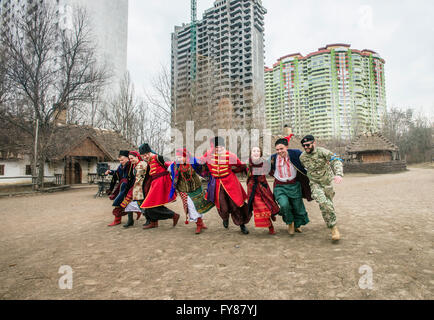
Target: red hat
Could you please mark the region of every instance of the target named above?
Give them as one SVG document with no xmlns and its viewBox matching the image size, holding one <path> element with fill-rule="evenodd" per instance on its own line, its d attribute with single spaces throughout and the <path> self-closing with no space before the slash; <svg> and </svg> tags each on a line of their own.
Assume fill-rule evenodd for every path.
<svg viewBox="0 0 434 320">
<path fill-rule="evenodd" d="M 129 155 L 132 155 L 138 158 L 140 160 L 138 161 L 143 161 L 142 157 L 140 155 L 137 151 L 129 151 Z"/>
<path fill-rule="evenodd" d="M 181 148 L 176 150 L 176 154 L 177 156 L 181 156 L 185 158 L 189 157 L 189 154 L 187 150 L 185 149 L 187 148 Z"/>
<path fill-rule="evenodd" d="M 293 135 L 292 133 L 288 136 L 284 138 L 288 141 L 288 145 L 292 137 L 294 137 L 294 133 Z"/>
<path fill-rule="evenodd" d="M 291 139 L 294 135 L 295 134 L 291 134 L 288 136 L 283 138 L 279 138 L 275 143 L 276 147 L 278 144 L 282 144 L 286 146 L 289 146 L 289 143 Z"/>
</svg>

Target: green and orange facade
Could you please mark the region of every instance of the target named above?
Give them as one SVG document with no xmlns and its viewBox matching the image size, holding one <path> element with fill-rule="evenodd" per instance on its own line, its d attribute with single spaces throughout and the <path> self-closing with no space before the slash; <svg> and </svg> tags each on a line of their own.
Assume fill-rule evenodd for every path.
<svg viewBox="0 0 434 320">
<path fill-rule="evenodd" d="M 266 108 L 267 127 L 275 134 L 280 133 L 285 125 L 290 126 L 296 135 L 312 134 L 322 139 L 330 139 L 337 138 L 348 139 L 361 130 L 377 128 L 381 127 L 381 119 L 386 109 L 386 98 L 384 68 L 385 61 L 375 52 L 367 49 L 361 50 L 352 49 L 346 44 L 331 44 L 306 56 L 296 53 L 279 58 L 272 68 L 265 68 Z"/>
</svg>

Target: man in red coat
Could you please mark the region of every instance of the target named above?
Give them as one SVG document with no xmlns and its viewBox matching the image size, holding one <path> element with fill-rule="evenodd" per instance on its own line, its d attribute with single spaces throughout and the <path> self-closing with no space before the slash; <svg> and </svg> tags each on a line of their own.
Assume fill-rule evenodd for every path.
<svg viewBox="0 0 434 320">
<path fill-rule="evenodd" d="M 170 192 L 172 184 L 169 172 L 167 170 L 168 166 L 165 162 L 163 157 L 154 153 L 147 143 L 146 143 L 139 147 L 139 151 L 144 160 L 148 162 L 148 165 L 144 185 L 145 198 L 140 208 L 145 209 L 145 215 L 148 220 L 149 218 L 150 223 L 144 226 L 143 229 L 149 229 L 158 227 L 158 220 L 173 219 L 173 225 L 175 227 L 179 219 L 180 215 L 165 207 L 165 204 L 176 201 L 176 193 L 170 196 Z"/>
<path fill-rule="evenodd" d="M 250 221 L 252 214 L 248 209 L 246 202 L 247 195 L 234 172 L 239 172 L 246 171 L 246 165 L 239 160 L 236 155 L 230 152 L 225 149 L 224 139 L 220 137 L 215 137 L 211 144 L 211 149 L 204 156 L 199 159 L 199 162 L 206 163 L 208 169 L 210 173 L 210 180 L 207 192 L 207 199 L 215 204 L 219 214 L 223 220 L 223 226 L 228 229 L 229 223 L 229 217 L 230 215 L 235 225 L 239 226 L 243 234 L 250 233 L 245 225 Z"/>
</svg>

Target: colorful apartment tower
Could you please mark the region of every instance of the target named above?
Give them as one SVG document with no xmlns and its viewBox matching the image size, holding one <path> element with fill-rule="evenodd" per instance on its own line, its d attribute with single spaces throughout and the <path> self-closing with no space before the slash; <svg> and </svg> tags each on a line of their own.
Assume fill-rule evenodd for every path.
<svg viewBox="0 0 434 320">
<path fill-rule="evenodd" d="M 349 139 L 362 130 L 379 128 L 386 108 L 386 96 L 384 70 L 385 61 L 375 52 L 371 50 L 352 50 L 348 44 L 331 44 L 303 57 L 300 53 L 292 54 L 279 58 L 272 68 L 265 68 L 266 108 L 267 127 L 277 134 L 287 125 L 291 127 L 294 133 L 299 136 L 310 134 L 322 139 L 332 139 L 336 138 Z"/>
</svg>

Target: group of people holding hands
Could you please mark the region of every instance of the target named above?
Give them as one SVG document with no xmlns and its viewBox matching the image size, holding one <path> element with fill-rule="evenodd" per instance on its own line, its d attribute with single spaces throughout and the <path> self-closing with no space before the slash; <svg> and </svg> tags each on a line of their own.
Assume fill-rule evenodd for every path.
<svg viewBox="0 0 434 320">
<path fill-rule="evenodd" d="M 334 194 L 332 182 L 340 183 L 343 176 L 343 168 L 341 160 L 333 152 L 321 147 L 317 147 L 314 137 L 309 135 L 300 140 L 305 152 L 295 149 L 288 149 L 292 135 L 275 141 L 276 152 L 267 161 L 263 157 L 262 150 L 258 147 L 252 147 L 248 163 L 243 163 L 236 155 L 225 148 L 225 140 L 220 137 L 211 138 L 209 150 L 199 158 L 192 156 L 185 148 L 177 149 L 175 161 L 167 162 L 163 157 L 154 152 L 148 144 L 141 145 L 138 151 L 120 151 L 119 156 L 120 166 L 115 170 L 109 170 L 105 173 L 113 176 L 107 192 L 113 202 L 113 210 L 114 220 L 109 226 L 119 225 L 123 216 L 128 215 L 128 221 L 123 227 L 127 228 L 134 225 L 134 212 L 139 220 L 142 213 L 146 219 L 143 229 L 157 228 L 160 220 L 173 219 L 173 226 L 177 225 L 180 215 L 165 206 L 170 203 L 176 201 L 177 195 L 181 198 L 185 214 L 185 223 L 195 222 L 197 235 L 207 228 L 204 222 L 204 214 L 215 206 L 222 220 L 224 228 L 229 228 L 229 219 L 238 226 L 243 234 L 249 234 L 247 226 L 253 214 L 255 226 L 261 228 L 268 228 L 269 234 L 276 234 L 273 224 L 279 214 L 288 227 L 289 235 L 302 232 L 301 227 L 309 222 L 308 214 L 303 202 L 303 198 L 317 201 L 327 226 L 331 231 L 332 241 L 340 240 L 340 235 L 336 225 L 336 217 L 333 201 Z M 247 173 L 247 194 L 235 173 Z M 273 192 L 267 181 L 267 175 L 274 178 Z M 207 188 L 203 187 L 201 177 L 208 181 Z"/>
</svg>

